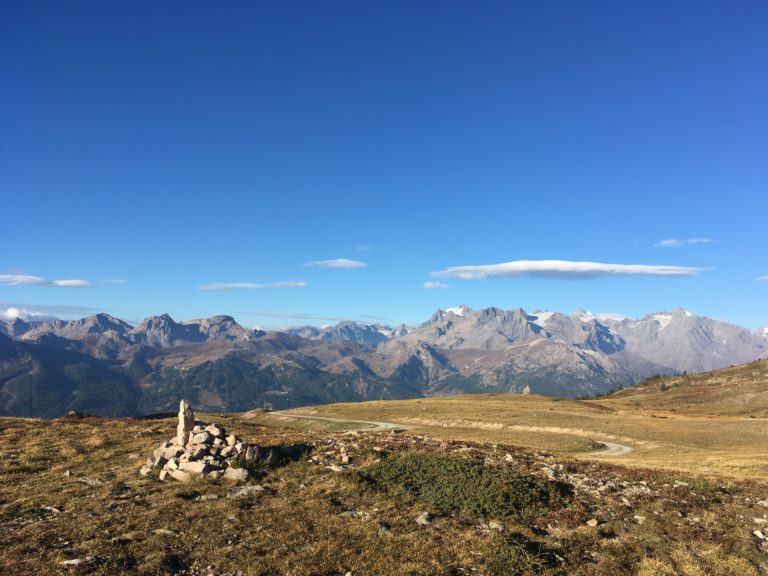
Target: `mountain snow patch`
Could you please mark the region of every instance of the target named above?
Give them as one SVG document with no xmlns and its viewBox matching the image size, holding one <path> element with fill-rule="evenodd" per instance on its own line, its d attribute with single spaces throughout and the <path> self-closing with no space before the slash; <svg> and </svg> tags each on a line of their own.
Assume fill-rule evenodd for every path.
<svg viewBox="0 0 768 576">
<path fill-rule="evenodd" d="M 671 314 L 656 314 L 652 316 L 652 320 L 654 320 L 659 323 L 659 330 L 664 330 L 668 325 L 671 321 L 673 317 Z"/>
<path fill-rule="evenodd" d="M 455 307 L 451 308 L 448 308 L 444 311 L 458 316 L 462 316 L 463 318 L 465 310 L 464 307 Z"/>
</svg>

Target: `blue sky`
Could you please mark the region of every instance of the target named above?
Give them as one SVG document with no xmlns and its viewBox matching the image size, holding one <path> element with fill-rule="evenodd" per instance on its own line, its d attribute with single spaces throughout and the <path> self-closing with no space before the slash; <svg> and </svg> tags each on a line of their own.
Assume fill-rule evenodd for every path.
<svg viewBox="0 0 768 576">
<path fill-rule="evenodd" d="M 349 319 L 420 323 L 437 308 L 461 304 L 569 311 L 575 308 L 634 316 L 677 306 L 754 328 L 768 321 L 768 226 L 768 5 L 764 2 L 224 2 L 28 2 L 5 4 L 0 24 L 0 189 L 4 242 L 0 243 L 0 305 L 71 317 L 99 310 L 133 321 L 166 311 L 179 320 L 228 313 L 246 325 L 277 325 Z"/>
</svg>

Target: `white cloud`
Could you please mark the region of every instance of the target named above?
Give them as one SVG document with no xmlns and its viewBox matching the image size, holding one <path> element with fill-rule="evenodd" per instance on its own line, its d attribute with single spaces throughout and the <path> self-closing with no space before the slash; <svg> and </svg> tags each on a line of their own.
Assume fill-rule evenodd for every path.
<svg viewBox="0 0 768 576">
<path fill-rule="evenodd" d="M 11 321 L 17 319 L 26 320 L 47 318 L 48 316 L 42 313 L 31 311 L 25 308 L 10 307 L 5 310 L 0 310 L 0 319 Z"/>
<path fill-rule="evenodd" d="M 423 288 L 426 289 L 446 289 L 450 286 L 446 284 L 438 281 L 428 281 L 424 283 Z"/>
<path fill-rule="evenodd" d="M 329 268 L 358 268 L 367 267 L 366 263 L 359 261 L 343 258 L 337 258 L 339 259 L 321 260 L 316 260 L 305 263 L 304 266 L 309 266 Z"/>
<path fill-rule="evenodd" d="M 762 276 L 757 278 L 757 280 L 764 281 L 768 281 L 768 275 L 764 276 Z"/>
<path fill-rule="evenodd" d="M 670 238 L 658 242 L 653 246 L 655 247 L 674 248 L 689 245 L 703 244 L 716 243 L 716 241 L 708 238 L 698 238 L 682 239 Z"/>
<path fill-rule="evenodd" d="M 373 246 L 371 245 L 361 244 L 356 247 L 357 251 L 363 252 L 367 252 L 373 250 Z"/>
<path fill-rule="evenodd" d="M 0 284 L 11 285 L 35 285 L 55 287 L 80 288 L 92 286 L 89 281 L 78 279 L 48 280 L 43 278 L 31 275 L 15 274 L 0 274 Z"/>
<path fill-rule="evenodd" d="M 262 284 L 258 283 L 215 283 L 207 284 L 197 288 L 201 290 L 212 291 L 220 291 L 238 289 L 264 289 L 279 288 L 302 287 L 306 285 L 306 281 L 277 281 L 279 282 L 266 283 Z"/>
<path fill-rule="evenodd" d="M 479 279 L 518 278 L 522 277 L 552 279 L 589 279 L 617 275 L 683 276 L 692 276 L 700 272 L 702 268 L 697 268 L 677 266 L 632 264 L 633 265 L 586 262 L 578 262 L 558 260 L 522 260 L 490 265 L 449 267 L 441 271 L 431 272 L 430 276 L 440 278 Z"/>
<path fill-rule="evenodd" d="M 100 281 L 104 284 L 111 285 L 117 285 L 126 284 L 128 280 L 121 279 L 107 278 Z"/>
<path fill-rule="evenodd" d="M 0 309 L 5 308 L 10 308 L 23 309 L 33 316 L 39 316 L 46 317 L 62 315 L 74 316 L 83 316 L 105 311 L 103 309 L 87 306 L 83 306 L 60 304 L 35 304 L 11 302 L 0 302 Z"/>
</svg>

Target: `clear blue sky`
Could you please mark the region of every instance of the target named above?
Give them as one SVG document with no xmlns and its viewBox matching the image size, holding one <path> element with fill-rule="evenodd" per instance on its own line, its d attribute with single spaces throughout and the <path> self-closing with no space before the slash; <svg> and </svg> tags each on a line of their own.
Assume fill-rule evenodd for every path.
<svg viewBox="0 0 768 576">
<path fill-rule="evenodd" d="M 754 328 L 768 322 L 768 259 L 768 3 L 762 1 L 332 2 L 39 2 L 5 2 L 0 17 L 0 189 L 3 241 L 0 245 L 0 308 L 19 307 L 68 317 L 99 309 L 132 321 L 164 311 L 179 319 L 230 313 L 245 325 L 280 325 L 331 318 L 419 323 L 436 308 L 458 305 L 587 310 L 636 316 L 677 306 Z M 676 266 L 675 276 L 621 265 Z M 367 266 L 330 268 L 325 261 L 344 258 Z M 589 275 L 572 261 L 608 265 Z M 200 290 L 213 284 L 252 284 L 225 290 Z M 448 267 L 475 266 L 473 279 Z M 448 288 L 424 288 L 426 282 L 439 282 Z M 527 261 L 498 269 L 486 265 Z"/>
</svg>

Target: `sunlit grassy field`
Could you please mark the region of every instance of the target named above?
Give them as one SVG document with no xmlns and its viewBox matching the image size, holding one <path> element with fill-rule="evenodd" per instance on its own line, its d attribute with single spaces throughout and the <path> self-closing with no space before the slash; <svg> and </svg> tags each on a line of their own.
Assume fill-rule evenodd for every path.
<svg viewBox="0 0 768 576">
<path fill-rule="evenodd" d="M 626 465 L 656 467 L 695 473 L 761 478 L 768 477 L 768 417 L 749 415 L 721 415 L 664 410 L 655 408 L 632 407 L 628 400 L 609 400 L 587 401 L 563 400 L 533 395 L 467 395 L 403 401 L 386 401 L 329 405 L 298 409 L 295 413 L 355 419 L 387 421 L 412 426 L 415 432 L 437 437 L 512 444 L 593 459 L 619 459 Z M 633 447 L 632 453 L 620 457 L 602 456 L 595 452 L 595 442 L 608 441 Z"/>
</svg>

